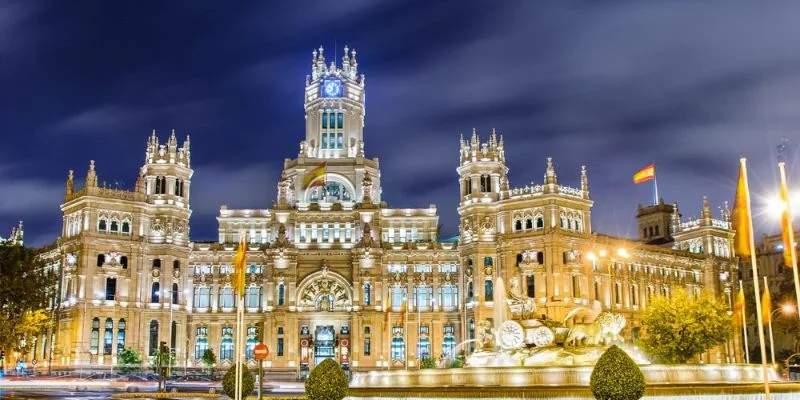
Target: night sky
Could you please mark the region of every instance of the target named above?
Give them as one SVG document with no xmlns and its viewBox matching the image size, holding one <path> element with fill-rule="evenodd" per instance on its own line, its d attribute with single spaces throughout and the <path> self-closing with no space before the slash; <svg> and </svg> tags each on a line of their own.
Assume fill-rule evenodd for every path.
<svg viewBox="0 0 800 400">
<path fill-rule="evenodd" d="M 668 202 L 677 201 L 685 218 L 699 215 L 703 194 L 708 196 L 714 208 L 733 198 L 739 156 L 749 157 L 756 212 L 765 206 L 763 197 L 775 191 L 777 147 L 783 137 L 790 139 L 786 159 L 800 161 L 800 2 L 692 1 L 635 2 L 505 1 L 292 1 L 288 2 L 172 1 L 0 1 L 0 234 L 5 235 L 18 220 L 25 220 L 28 245 L 53 243 L 61 229 L 60 205 L 69 168 L 82 182 L 90 159 L 96 160 L 100 181 L 131 188 L 144 158 L 146 138 L 154 128 L 163 141 L 173 127 L 181 138 L 191 133 L 194 174 L 192 185 L 192 240 L 215 240 L 218 207 L 270 208 L 284 158 L 295 158 L 304 135 L 303 90 L 313 49 L 323 45 L 329 62 L 336 44 L 339 59 L 345 43 L 358 51 L 359 68 L 366 75 L 367 105 L 365 136 L 367 156 L 381 158 L 383 197 L 393 207 L 423 207 L 437 203 L 446 235 L 457 234 L 457 173 L 459 133 L 470 134 L 474 126 L 484 139 L 493 127 L 504 134 L 512 187 L 541 182 L 547 156 L 553 156 L 560 183 L 578 187 L 580 164 L 587 164 L 596 232 L 635 236 L 635 206 L 651 200 L 651 185 L 633 186 L 631 176 L 640 167 L 656 161 L 660 195 Z M 777 230 L 775 221 L 765 217 L 756 223 L 764 231 Z"/>
</svg>

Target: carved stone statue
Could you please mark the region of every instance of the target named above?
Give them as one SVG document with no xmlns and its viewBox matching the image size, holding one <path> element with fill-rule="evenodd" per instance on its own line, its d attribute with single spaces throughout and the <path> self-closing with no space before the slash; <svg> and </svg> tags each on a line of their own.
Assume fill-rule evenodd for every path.
<svg viewBox="0 0 800 400">
<path fill-rule="evenodd" d="M 514 316 L 519 315 L 520 319 L 528 319 L 533 316 L 536 310 L 535 299 L 522 296 L 518 277 L 512 277 L 510 280 L 507 301 L 509 308 Z"/>
<path fill-rule="evenodd" d="M 479 323 L 477 329 L 476 336 L 478 340 L 478 346 L 477 346 L 480 350 L 491 351 L 494 349 L 494 342 L 495 336 L 493 331 L 492 324 L 488 320 L 484 320 Z"/>
</svg>

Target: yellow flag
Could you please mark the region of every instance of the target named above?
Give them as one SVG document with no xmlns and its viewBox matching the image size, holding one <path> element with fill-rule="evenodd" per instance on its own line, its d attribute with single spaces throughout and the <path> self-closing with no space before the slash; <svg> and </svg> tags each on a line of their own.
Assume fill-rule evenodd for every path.
<svg viewBox="0 0 800 400">
<path fill-rule="evenodd" d="M 782 236 L 784 248 L 783 250 L 784 264 L 790 268 L 794 267 L 794 263 L 792 259 L 792 245 L 793 227 L 791 211 L 791 205 L 788 188 L 784 177 L 785 173 L 783 169 L 783 164 L 781 167 L 782 180 L 780 190 L 780 195 L 781 201 L 784 206 L 781 218 L 782 232 Z"/>
<path fill-rule="evenodd" d="M 387 286 L 386 291 L 386 298 L 384 304 L 383 302 L 384 312 L 384 330 L 388 329 L 390 312 L 391 308 L 391 290 Z"/>
<path fill-rule="evenodd" d="M 404 324 L 405 322 L 407 311 L 407 300 L 408 299 L 404 298 L 401 307 L 401 312 L 400 310 L 401 316 L 401 324 Z"/>
<path fill-rule="evenodd" d="M 244 296 L 246 263 L 247 246 L 246 241 L 246 235 L 244 232 L 242 235 L 233 260 L 233 267 L 234 269 L 232 278 L 232 285 L 235 292 L 240 296 Z"/>
<path fill-rule="evenodd" d="M 735 305 L 734 306 L 734 324 L 738 327 L 742 327 L 744 319 L 745 307 L 745 298 L 743 288 L 744 287 L 740 286 L 737 296 Z"/>
<path fill-rule="evenodd" d="M 327 164 L 328 163 L 324 162 L 319 165 L 304 175 L 302 183 L 302 188 L 306 189 L 310 187 L 320 186 L 324 186 L 324 180 L 317 179 L 326 175 L 327 168 Z"/>
<path fill-rule="evenodd" d="M 734 208 L 732 217 L 734 228 L 736 232 L 734 239 L 736 253 L 741 257 L 749 257 L 751 253 L 750 244 L 750 239 L 752 236 L 752 222 L 749 212 L 749 194 L 747 184 L 746 160 L 743 157 L 740 161 L 740 169 L 735 198 L 734 203 Z"/>
<path fill-rule="evenodd" d="M 772 309 L 771 300 L 771 296 L 769 291 L 769 287 L 765 283 L 765 288 L 763 292 L 761 303 L 762 309 L 762 325 L 767 325 L 771 316 Z"/>
</svg>

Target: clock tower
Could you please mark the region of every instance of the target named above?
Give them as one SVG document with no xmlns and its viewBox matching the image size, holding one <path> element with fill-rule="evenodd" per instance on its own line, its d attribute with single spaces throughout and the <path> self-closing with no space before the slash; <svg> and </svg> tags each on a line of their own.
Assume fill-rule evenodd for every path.
<svg viewBox="0 0 800 400">
<path fill-rule="evenodd" d="M 345 46 L 341 66 L 337 66 L 334 61 L 326 65 L 322 47 L 312 52 L 312 74 L 307 76 L 304 101 L 306 124 L 306 135 L 304 149 L 307 156 L 323 158 L 355 158 L 359 152 L 363 153 L 363 141 L 365 85 L 364 75 L 358 73 L 358 64 L 356 58 L 356 51 Z"/>
<path fill-rule="evenodd" d="M 365 117 L 365 76 L 359 73 L 356 51 L 345 46 L 341 64 L 337 65 L 335 60 L 326 65 L 322 47 L 312 52 L 312 73 L 306 77 L 304 96 L 305 126 L 305 138 L 300 144 L 300 150 L 296 160 L 286 160 L 278 190 L 278 205 L 294 205 L 303 208 L 315 203 L 327 208 L 327 204 L 342 203 L 345 208 L 360 203 L 378 204 L 381 200 L 380 175 L 378 159 L 370 159 L 365 156 L 363 133 Z"/>
</svg>

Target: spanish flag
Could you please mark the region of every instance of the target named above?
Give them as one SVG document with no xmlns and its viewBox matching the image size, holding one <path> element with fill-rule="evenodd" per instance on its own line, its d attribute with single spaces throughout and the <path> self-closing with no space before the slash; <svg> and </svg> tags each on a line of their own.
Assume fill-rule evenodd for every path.
<svg viewBox="0 0 800 400">
<path fill-rule="evenodd" d="M 636 172 L 633 176 L 633 182 L 636 184 L 640 184 L 645 182 L 650 181 L 655 179 L 655 164 L 651 164 Z"/>
<path fill-rule="evenodd" d="M 318 178 L 325 176 L 327 168 L 327 164 L 328 163 L 324 162 L 319 165 L 310 171 L 306 173 L 303 179 L 303 189 L 316 186 L 324 186 L 324 180 Z"/>
<path fill-rule="evenodd" d="M 794 267 L 795 263 L 792 256 L 794 242 L 793 221 L 791 211 L 791 204 L 785 176 L 785 164 L 780 162 L 779 166 L 781 175 L 781 180 L 780 195 L 781 201 L 784 206 L 781 217 L 782 233 L 782 238 L 784 246 L 783 252 L 784 264 L 790 268 Z"/>
<path fill-rule="evenodd" d="M 401 325 L 404 324 L 407 316 L 407 299 L 404 297 L 401 307 L 401 312 L 400 310 L 401 315 L 401 319 L 400 323 Z"/>
<path fill-rule="evenodd" d="M 752 236 L 752 222 L 749 210 L 749 193 L 747 185 L 746 166 L 746 159 L 742 158 L 740 161 L 740 170 L 734 203 L 734 208 L 732 218 L 735 231 L 734 242 L 736 254 L 744 258 L 751 256 L 750 239 Z"/>
<path fill-rule="evenodd" d="M 762 325 L 767 325 L 771 317 L 772 310 L 771 297 L 769 290 L 769 288 L 766 284 L 766 278 L 765 281 L 765 287 L 762 295 L 762 299 L 761 303 L 762 309 L 761 316 L 762 314 Z"/>
<path fill-rule="evenodd" d="M 233 261 L 233 265 L 234 269 L 232 279 L 232 285 L 234 289 L 234 292 L 243 297 L 245 288 L 246 256 L 247 252 L 246 233 L 243 233 L 235 254 Z"/>
<path fill-rule="evenodd" d="M 744 321 L 745 309 L 745 298 L 744 294 L 743 287 L 740 285 L 733 311 L 734 317 L 734 323 L 736 327 L 742 327 Z"/>
</svg>

